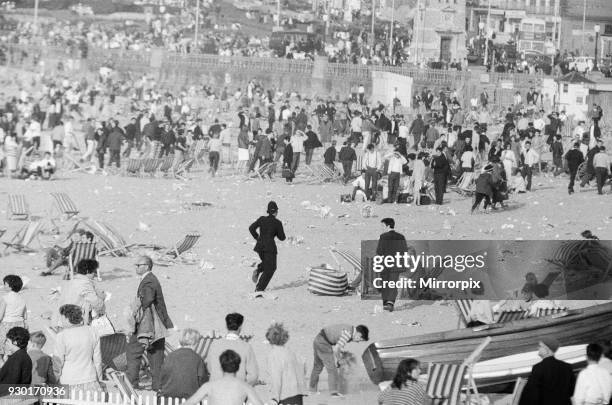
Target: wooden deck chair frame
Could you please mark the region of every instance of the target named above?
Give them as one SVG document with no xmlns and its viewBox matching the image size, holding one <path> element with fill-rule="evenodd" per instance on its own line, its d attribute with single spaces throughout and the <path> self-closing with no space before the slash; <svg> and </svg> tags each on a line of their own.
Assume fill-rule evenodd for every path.
<svg viewBox="0 0 612 405">
<path fill-rule="evenodd" d="M 201 236 L 201 234 L 197 232 L 192 232 L 185 235 L 182 239 L 175 243 L 173 247 L 165 252 L 164 256 L 168 259 L 173 261 L 176 260 L 182 260 L 182 255 L 193 248 L 199 240 Z"/>
<path fill-rule="evenodd" d="M 195 162 L 195 158 L 190 158 L 186 160 L 185 160 L 179 164 L 173 172 L 173 176 L 178 179 L 183 180 L 187 179 L 186 172 L 187 174 Z"/>
<path fill-rule="evenodd" d="M 64 215 L 66 219 L 70 219 L 77 216 L 80 212 L 80 211 L 69 196 L 65 193 L 61 192 L 54 192 L 50 193 L 54 200 L 53 206 L 58 213 L 61 219 Z"/>
<path fill-rule="evenodd" d="M 70 279 L 74 278 L 74 273 L 79 261 L 86 259 L 97 259 L 98 255 L 96 242 L 76 242 L 73 246 L 69 254 L 69 259 L 68 259 L 70 275 Z M 100 276 L 99 267 L 97 271 L 97 277 L 99 281 L 101 278 Z"/>
<path fill-rule="evenodd" d="M 174 155 L 169 155 L 164 158 L 163 158 L 161 163 L 158 169 L 160 176 L 164 176 L 168 174 L 168 173 L 172 168 L 174 163 L 174 159 L 175 159 Z"/>
<path fill-rule="evenodd" d="M 507 310 L 509 311 L 504 311 L 500 312 L 497 318 L 496 323 L 504 323 L 511 322 L 523 319 L 527 316 L 528 312 L 527 310 Z"/>
<path fill-rule="evenodd" d="M 525 387 L 527 382 L 527 379 L 520 377 L 518 377 L 515 384 L 512 395 L 511 404 L 512 405 L 519 405 L 520 400 Z"/>
<path fill-rule="evenodd" d="M 81 171 L 84 172 L 88 170 L 90 166 L 86 166 L 80 163 L 67 151 L 65 151 L 62 155 L 63 159 L 68 161 L 71 165 L 71 168 L 66 170 L 69 172 L 77 172 Z"/>
<path fill-rule="evenodd" d="M 111 369 L 107 369 L 106 372 L 108 379 L 112 381 L 119 391 L 125 403 L 135 403 L 138 401 L 139 395 L 130 382 L 127 377 L 125 373 Z"/>
<path fill-rule="evenodd" d="M 7 219 L 14 220 L 12 219 L 22 220 L 26 220 L 30 217 L 30 212 L 28 204 L 26 199 L 24 195 L 20 194 L 8 194 Z"/>
<path fill-rule="evenodd" d="M 9 248 L 13 248 L 19 252 L 34 252 L 36 251 L 28 246 L 36 239 L 41 247 L 42 245 L 39 238 L 39 235 L 42 227 L 42 223 L 39 219 L 35 221 L 31 221 L 19 230 L 11 240 L 10 242 L 1 242 L 6 246 L 3 252 L 6 252 Z"/>
<path fill-rule="evenodd" d="M 476 396 L 477 403 L 480 403 L 479 395 L 475 381 L 473 377 L 473 367 L 481 356 L 484 350 L 493 339 L 488 335 L 461 364 L 430 363 L 428 367 L 428 380 L 426 388 L 428 395 L 436 390 L 432 403 L 436 403 L 436 400 L 443 400 L 442 404 L 455 405 L 460 404 L 460 399 L 462 387 L 466 386 L 467 399 L 466 403 L 470 405 L 472 395 Z M 441 389 L 436 387 L 439 385 L 440 377 L 432 371 L 441 369 L 440 375 L 444 378 L 442 378 L 443 385 Z M 454 371 L 455 378 L 451 380 L 447 379 L 449 371 Z M 432 374 L 437 375 L 432 381 Z M 467 384 L 463 383 L 467 377 Z M 430 385 L 435 383 L 433 389 Z"/>
</svg>

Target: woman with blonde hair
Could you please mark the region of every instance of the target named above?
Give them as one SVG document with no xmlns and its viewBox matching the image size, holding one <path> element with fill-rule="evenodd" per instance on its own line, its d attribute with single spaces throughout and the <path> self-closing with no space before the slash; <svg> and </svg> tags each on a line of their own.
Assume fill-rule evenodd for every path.
<svg viewBox="0 0 612 405">
<path fill-rule="evenodd" d="M 268 329 L 266 333 L 266 338 L 271 345 L 271 348 L 268 360 L 268 367 L 270 378 L 272 401 L 279 405 L 302 405 L 305 391 L 305 384 L 304 382 L 306 371 L 304 363 L 299 361 L 294 353 L 285 347 L 285 345 L 289 338 L 289 333 L 281 323 L 274 323 Z"/>
</svg>

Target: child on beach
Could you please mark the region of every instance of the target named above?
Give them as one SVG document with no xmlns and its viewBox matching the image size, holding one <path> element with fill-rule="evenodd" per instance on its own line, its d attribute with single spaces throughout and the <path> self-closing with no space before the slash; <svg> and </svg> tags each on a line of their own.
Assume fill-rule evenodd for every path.
<svg viewBox="0 0 612 405">
<path fill-rule="evenodd" d="M 19 293 L 23 287 L 23 281 L 18 275 L 8 275 L 3 278 L 4 287 L 10 291 L 0 299 L 0 355 L 4 356 L 7 353 L 5 348 L 7 332 L 14 327 L 19 327 L 26 328 L 27 310 L 25 301 Z"/>
<path fill-rule="evenodd" d="M 46 338 L 43 332 L 38 331 L 31 333 L 30 338 L 28 354 L 32 361 L 33 366 L 32 371 L 32 384 L 36 385 L 57 384 L 57 380 L 53 371 L 53 365 L 51 356 L 43 352 L 42 349 L 46 342 Z"/>
</svg>

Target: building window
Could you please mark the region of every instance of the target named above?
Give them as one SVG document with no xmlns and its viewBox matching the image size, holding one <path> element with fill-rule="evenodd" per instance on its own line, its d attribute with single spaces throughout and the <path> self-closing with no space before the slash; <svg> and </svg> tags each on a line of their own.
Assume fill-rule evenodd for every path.
<svg viewBox="0 0 612 405">
<path fill-rule="evenodd" d="M 568 85 L 569 84 L 565 83 L 563 85 L 563 93 L 568 93 Z"/>
<path fill-rule="evenodd" d="M 577 97 L 576 99 L 576 103 L 581 105 L 582 103 L 583 105 L 583 97 Z"/>
</svg>

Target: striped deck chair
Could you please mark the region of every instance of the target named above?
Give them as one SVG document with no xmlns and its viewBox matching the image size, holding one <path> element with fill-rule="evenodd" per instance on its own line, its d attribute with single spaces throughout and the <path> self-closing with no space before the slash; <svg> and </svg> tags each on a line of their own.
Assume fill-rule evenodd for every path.
<svg viewBox="0 0 612 405">
<path fill-rule="evenodd" d="M 112 381 L 119 391 L 125 403 L 130 403 L 134 404 L 138 402 L 139 395 L 130 382 L 125 374 L 125 373 L 111 369 L 107 369 L 106 372 L 107 378 Z"/>
<path fill-rule="evenodd" d="M 149 175 L 149 176 L 153 176 L 156 172 L 161 163 L 161 159 L 153 158 L 146 158 L 148 159 L 143 159 L 142 164 L 142 176 Z"/>
<path fill-rule="evenodd" d="M 97 259 L 97 247 L 95 242 L 78 242 L 74 244 L 72 249 L 69 255 L 69 264 L 70 278 L 72 279 L 77 266 L 80 261 L 84 259 Z M 99 280 L 100 278 L 99 269 L 97 276 Z"/>
<path fill-rule="evenodd" d="M 472 303 L 474 301 L 471 299 L 465 299 L 463 300 L 454 300 L 453 303 L 459 314 L 459 320 L 458 329 L 465 328 L 469 322 Z"/>
<path fill-rule="evenodd" d="M 472 195 L 475 191 L 476 186 L 475 182 L 478 177 L 478 173 L 474 172 L 463 172 L 458 180 L 456 185 L 452 190 L 463 196 L 468 196 Z"/>
<path fill-rule="evenodd" d="M 553 254 L 551 258 L 548 261 L 561 267 L 566 268 L 577 265 L 583 265 L 587 264 L 583 255 L 583 251 L 590 241 L 579 240 L 577 241 L 570 241 L 562 243 Z"/>
<path fill-rule="evenodd" d="M 271 180 L 272 173 L 276 171 L 277 166 L 277 162 L 267 162 L 254 169 L 254 171 L 247 174 L 246 180 L 257 178 L 261 180 L 265 180 L 266 179 Z"/>
<path fill-rule="evenodd" d="M 137 175 L 139 172 L 141 167 L 142 161 L 142 159 L 129 158 L 125 164 L 124 166 L 123 175 L 127 176 L 132 175 Z"/>
<path fill-rule="evenodd" d="M 434 403 L 448 405 L 458 405 L 462 403 L 461 398 L 461 391 L 466 384 L 464 382 L 467 376 L 467 387 L 468 401 L 465 402 L 470 404 L 471 391 L 474 391 L 474 395 L 478 396 L 476 385 L 472 377 L 472 370 L 473 366 L 478 360 L 482 352 L 491 341 L 491 337 L 486 337 L 476 349 L 460 364 L 430 363 L 428 369 L 428 377 L 425 390 L 428 396 L 433 399 Z"/>
<path fill-rule="evenodd" d="M 55 207 L 59 213 L 60 217 L 65 216 L 67 220 L 79 214 L 79 210 L 76 206 L 72 200 L 67 194 L 62 192 L 63 193 L 50 193 L 55 201 Z"/>
<path fill-rule="evenodd" d="M 163 255 L 162 263 L 166 260 L 172 262 L 183 259 L 180 257 L 186 252 L 193 248 L 200 238 L 202 236 L 196 232 L 192 232 L 187 234 L 184 238 L 179 241 L 170 249 L 166 251 Z"/>
<path fill-rule="evenodd" d="M 174 162 L 174 155 L 169 155 L 162 159 L 162 162 L 159 167 L 158 170 L 161 175 L 166 175 L 172 167 Z"/>
<path fill-rule="evenodd" d="M 519 405 L 520 399 L 521 397 L 527 382 L 527 379 L 525 378 L 518 377 L 514 387 L 512 397 L 512 401 L 510 405 Z"/>
<path fill-rule="evenodd" d="M 510 310 L 506 311 L 501 311 L 497 319 L 496 323 L 505 323 L 523 319 L 525 318 L 528 312 L 529 311 L 523 310 Z"/>
<path fill-rule="evenodd" d="M 194 163 L 195 163 L 195 159 L 188 159 L 178 164 L 178 165 L 173 171 L 174 178 L 175 177 L 179 179 L 186 179 L 186 175 L 191 169 Z"/>
<path fill-rule="evenodd" d="M 18 194 L 9 194 L 8 197 L 7 218 L 10 219 L 27 220 L 30 215 L 29 207 L 26 200 L 24 195 Z"/>
<path fill-rule="evenodd" d="M 539 318 L 543 317 L 554 316 L 563 313 L 567 311 L 567 307 L 560 307 L 558 308 L 541 308 L 537 309 L 536 316 L 534 317 Z"/>
<path fill-rule="evenodd" d="M 362 268 L 361 259 L 357 255 L 350 251 L 331 247 L 329 250 L 336 263 L 338 267 L 338 270 L 342 270 L 342 265 L 337 259 L 336 255 L 341 257 L 353 267 L 354 274 L 358 277 L 362 272 Z"/>
<path fill-rule="evenodd" d="M 339 173 L 331 169 L 327 166 L 323 164 L 313 164 L 309 166 L 306 166 L 311 172 L 313 178 L 309 181 L 314 183 L 315 182 L 320 183 L 332 181 L 339 178 Z"/>
<path fill-rule="evenodd" d="M 10 248 L 14 249 L 19 252 L 35 252 L 35 250 L 30 247 L 30 244 L 36 239 L 40 245 L 39 235 L 41 231 L 42 225 L 42 221 L 36 220 L 38 221 L 31 221 L 17 232 L 10 242 L 1 242 L 6 246 L 4 250 L 6 252 Z"/>
</svg>

